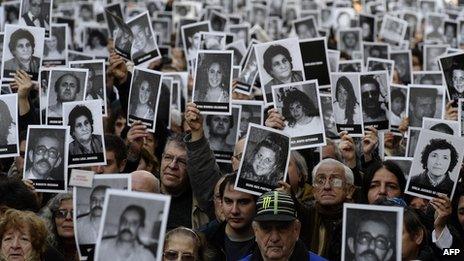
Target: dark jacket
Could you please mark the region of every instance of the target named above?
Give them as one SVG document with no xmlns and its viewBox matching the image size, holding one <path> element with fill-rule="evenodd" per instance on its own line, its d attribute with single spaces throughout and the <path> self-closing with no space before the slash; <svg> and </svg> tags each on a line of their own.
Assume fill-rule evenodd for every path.
<svg viewBox="0 0 464 261">
<path fill-rule="evenodd" d="M 447 176 L 436 186 L 433 186 L 430 181 L 426 172 L 424 172 L 419 175 L 418 175 L 411 177 L 411 180 L 409 186 L 409 190 L 415 192 L 416 192 L 430 196 L 434 197 L 437 195 L 434 193 L 429 193 L 425 191 L 419 191 L 411 187 L 417 187 L 422 188 L 436 192 L 444 193 L 445 194 L 449 197 L 453 188 L 454 184 L 454 182 L 450 179 L 448 171 L 445 175 Z"/>
<path fill-rule="evenodd" d="M 295 245 L 295 247 L 292 253 L 292 254 L 288 260 L 291 261 L 305 261 L 303 260 L 312 261 L 327 261 L 326 259 L 315 254 L 307 250 L 304 245 L 301 241 L 297 241 Z M 262 256 L 258 247 L 256 247 L 254 252 L 250 255 L 240 260 L 241 261 L 263 261 Z"/>
</svg>

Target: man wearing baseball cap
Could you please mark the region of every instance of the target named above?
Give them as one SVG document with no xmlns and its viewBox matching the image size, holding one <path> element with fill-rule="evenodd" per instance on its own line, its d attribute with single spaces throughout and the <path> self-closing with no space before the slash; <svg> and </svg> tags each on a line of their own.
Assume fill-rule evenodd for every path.
<svg viewBox="0 0 464 261">
<path fill-rule="evenodd" d="M 258 248 L 250 255 L 240 261 L 248 261 L 261 260 L 265 261 L 272 260 L 292 260 L 296 260 L 300 261 L 304 260 L 321 261 L 327 260 L 311 252 L 307 251 L 304 244 L 299 240 L 299 236 L 301 225 L 297 217 L 293 200 L 288 194 L 278 191 L 273 191 L 262 194 L 257 201 L 257 211 L 252 224 Z"/>
</svg>

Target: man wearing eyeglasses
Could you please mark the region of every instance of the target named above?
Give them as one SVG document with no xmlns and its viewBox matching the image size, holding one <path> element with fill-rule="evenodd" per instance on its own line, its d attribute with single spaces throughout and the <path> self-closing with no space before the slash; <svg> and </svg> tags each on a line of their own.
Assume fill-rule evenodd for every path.
<svg viewBox="0 0 464 261">
<path fill-rule="evenodd" d="M 54 179 L 51 174 L 54 169 L 59 167 L 62 161 L 63 157 L 63 146 L 55 132 L 45 129 L 35 131 L 32 139 L 36 140 L 28 145 L 32 145 L 28 151 L 27 154 L 28 159 L 31 163 L 30 167 L 26 169 L 25 176 L 26 179 L 35 180 L 52 180 Z"/>
<path fill-rule="evenodd" d="M 353 260 L 374 260 L 383 261 L 390 260 L 395 252 L 394 230 L 391 225 L 385 217 L 377 213 L 373 214 L 369 213 L 357 219 L 359 221 L 353 235 L 350 235 L 347 240 L 347 245 L 349 250 L 353 256 Z"/>
<path fill-rule="evenodd" d="M 23 11 L 24 10 L 28 7 L 29 7 L 29 11 L 28 12 L 24 12 L 22 16 L 20 19 L 20 24 L 24 24 L 30 26 L 41 27 L 47 29 L 49 29 L 50 26 L 48 21 L 47 21 L 46 17 L 44 17 L 43 7 L 45 9 L 44 11 L 48 11 L 48 7 L 47 9 L 46 6 L 43 0 L 30 0 L 28 6 L 24 4 L 28 2 L 26 1 L 23 2 Z"/>
<path fill-rule="evenodd" d="M 386 113 L 385 109 L 381 106 L 382 102 L 378 99 L 381 97 L 380 85 L 378 81 L 371 75 L 362 75 L 361 78 L 361 87 L 362 99 L 363 117 L 364 121 L 369 123 L 374 122 L 383 121 L 387 120 Z"/>
</svg>

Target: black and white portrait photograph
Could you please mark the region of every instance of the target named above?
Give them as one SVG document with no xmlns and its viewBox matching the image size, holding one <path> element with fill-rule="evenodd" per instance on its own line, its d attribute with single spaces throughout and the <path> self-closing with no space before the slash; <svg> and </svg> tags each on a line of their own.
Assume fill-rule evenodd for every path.
<svg viewBox="0 0 464 261">
<path fill-rule="evenodd" d="M 405 36 L 406 31 L 408 27 L 408 23 L 404 20 L 390 15 L 384 15 L 381 27 L 379 34 L 379 37 L 385 42 L 389 43 L 396 46 L 400 45 L 403 40 Z"/>
<path fill-rule="evenodd" d="M 50 70 L 48 84 L 46 115 L 46 123 L 49 125 L 62 125 L 62 113 L 63 103 L 68 102 L 84 100 L 85 87 L 87 83 L 88 75 L 88 69 L 77 69 L 65 68 L 61 69 L 55 68 Z"/>
<path fill-rule="evenodd" d="M 160 98 L 161 80 L 161 75 L 159 72 L 147 69 L 135 68 L 132 78 L 128 104 L 129 104 L 127 113 L 128 117 L 127 125 L 131 126 L 134 121 L 140 121 L 147 126 L 147 129 L 154 132 L 158 107 L 158 103 Z"/>
<path fill-rule="evenodd" d="M 407 96 L 408 98 L 408 88 L 402 85 L 390 84 L 390 90 L 389 113 L 388 117 L 390 124 L 390 129 L 393 131 L 398 132 L 398 129 L 404 117 L 406 117 L 408 109 Z"/>
<path fill-rule="evenodd" d="M 233 62 L 233 51 L 208 51 L 203 50 L 198 51 L 198 55 L 194 80 L 193 93 L 192 99 L 196 104 L 202 114 L 218 114 L 231 115 L 232 70 Z"/>
<path fill-rule="evenodd" d="M 105 146 L 103 139 L 104 134 L 103 127 L 103 120 L 101 110 L 101 102 L 96 100 L 87 101 L 67 102 L 63 104 L 63 126 L 69 126 L 70 130 L 68 138 L 69 143 L 68 148 L 68 163 L 69 167 L 80 167 L 102 165 L 106 165 Z"/>
<path fill-rule="evenodd" d="M 440 118 L 444 115 L 445 101 L 445 89 L 443 86 L 421 85 L 409 85 L 409 94 L 408 99 L 409 109 L 408 114 L 410 127 L 421 127 L 423 117 L 436 118 Z"/>
<path fill-rule="evenodd" d="M 68 56 L 67 51 L 68 47 L 67 28 L 67 24 L 52 24 L 49 38 L 45 39 L 44 51 L 42 64 L 48 67 L 59 66 L 63 66 L 67 64 L 67 58 Z"/>
<path fill-rule="evenodd" d="M 422 129 L 430 130 L 439 132 L 455 136 L 460 137 L 461 135 L 460 125 L 458 121 L 451 120 L 437 119 L 424 117 L 423 122 Z"/>
<path fill-rule="evenodd" d="M 256 195 L 259 195 L 265 192 L 270 191 L 278 187 L 278 181 L 285 180 L 287 171 L 290 152 L 290 137 L 281 132 L 274 129 L 250 123 L 244 149 L 244 154 L 241 159 L 236 182 L 235 183 L 235 189 L 241 191 Z"/>
<path fill-rule="evenodd" d="M 177 80 L 175 80 L 171 78 L 172 82 L 171 99 L 171 103 L 170 101 L 171 107 L 171 109 L 176 110 L 179 112 L 183 111 L 182 110 L 181 88 L 181 83 Z M 165 80 L 168 77 L 164 77 Z"/>
<path fill-rule="evenodd" d="M 107 189 L 106 192 L 101 224 L 99 230 L 95 253 L 95 260 L 107 261 L 110 260 L 118 260 L 123 256 L 129 260 L 134 260 L 153 261 L 162 259 L 163 245 L 167 222 L 170 203 L 170 196 L 149 193 L 135 192 Z"/>
<path fill-rule="evenodd" d="M 236 87 L 234 90 L 236 92 L 245 94 L 250 95 L 252 91 L 252 87 L 255 81 L 258 74 L 258 66 L 256 57 L 255 53 L 255 49 L 252 44 L 249 48 L 249 52 L 243 65 L 242 69 L 239 74 Z"/>
<path fill-rule="evenodd" d="M 223 32 L 224 31 L 227 24 L 228 20 L 227 16 L 221 13 L 216 11 L 212 11 L 210 16 L 209 19 L 211 23 L 211 27 L 213 31 L 219 32 Z"/>
<path fill-rule="evenodd" d="M 245 137 L 247 133 L 249 124 L 252 123 L 259 125 L 263 125 L 264 121 L 264 104 L 262 101 L 250 100 L 233 100 L 233 105 L 241 106 L 241 113 L 239 131 L 239 138 Z"/>
<path fill-rule="evenodd" d="M 106 99 L 106 73 L 105 60 L 101 59 L 97 59 L 90 61 L 75 61 L 69 63 L 70 68 L 75 68 L 88 69 L 88 78 L 87 83 L 84 94 L 85 100 L 100 100 L 102 109 L 103 116 L 107 116 Z"/>
<path fill-rule="evenodd" d="M 242 39 L 245 41 L 245 45 L 248 46 L 249 46 L 249 40 L 250 42 L 249 35 L 250 25 L 248 24 L 241 24 L 237 25 L 230 25 L 228 26 L 229 32 L 233 34 L 234 36 L 234 40 L 236 41 Z"/>
<path fill-rule="evenodd" d="M 10 1 L 8 2 L 2 2 L 2 5 L 3 9 L 1 12 L 3 11 L 3 16 L 0 22 L 1 27 L 0 28 L 3 33 L 5 24 L 11 24 L 16 25 L 14 24 L 19 24 L 20 10 L 20 1 Z"/>
<path fill-rule="evenodd" d="M 200 39 L 199 50 L 224 50 L 226 45 L 226 35 L 225 33 L 217 32 L 201 32 L 200 35 Z"/>
<path fill-rule="evenodd" d="M 449 44 L 451 48 L 457 48 L 459 47 L 458 30 L 458 23 L 454 21 L 450 20 L 445 20 L 444 25 L 444 31 L 445 43 Z"/>
<path fill-rule="evenodd" d="M 319 88 L 329 88 L 331 83 L 330 78 L 329 59 L 327 53 L 327 42 L 326 37 L 321 37 L 310 39 L 300 40 L 299 43 L 304 70 L 305 79 L 308 80 L 317 79 L 318 81 Z"/>
<path fill-rule="evenodd" d="M 109 4 L 104 7 L 104 16 L 111 36 L 114 40 L 115 35 L 114 32 L 119 29 L 116 29 L 119 27 L 117 22 L 114 17 L 117 17 L 123 20 L 123 15 L 121 5 L 120 3 L 115 3 L 113 4 Z"/>
<path fill-rule="evenodd" d="M 344 28 L 346 29 L 342 29 L 338 30 L 338 39 L 339 39 L 337 43 L 338 44 L 337 49 L 351 57 L 353 51 L 360 51 L 362 46 L 361 47 L 362 41 L 362 30 L 359 28 Z"/>
<path fill-rule="evenodd" d="M 309 39 L 319 37 L 317 30 L 318 29 L 314 17 L 309 16 L 298 20 L 293 21 L 293 24 L 295 32 L 299 39 Z"/>
<path fill-rule="evenodd" d="M 0 129 L 0 158 L 11 157 L 19 156 L 19 147 L 18 124 L 18 94 L 2 94 L 0 97 L 0 121 L 2 125 Z"/>
<path fill-rule="evenodd" d="M 134 63 L 136 65 L 161 58 L 160 52 L 156 43 L 155 36 L 153 32 L 151 23 L 150 18 L 147 11 L 135 17 L 127 22 L 127 24 L 130 28 L 134 38 L 132 43 L 131 50 L 131 59 Z"/>
<path fill-rule="evenodd" d="M 82 259 L 88 257 L 90 251 L 94 249 L 98 236 L 99 229 L 102 217 L 103 207 L 105 199 L 105 193 L 107 189 L 131 190 L 131 175 L 127 174 L 103 174 L 94 176 L 92 186 L 91 188 L 74 186 L 73 191 L 74 217 L 76 244 L 79 246 L 78 249 L 79 254 Z"/>
<path fill-rule="evenodd" d="M 167 78 L 166 77 L 174 79 L 172 80 L 174 81 L 178 81 L 179 83 L 180 91 L 182 99 L 181 97 L 181 99 L 185 101 L 189 100 L 188 97 L 188 72 L 163 72 L 163 78 Z M 182 107 L 181 110 L 184 110 Z"/>
<path fill-rule="evenodd" d="M 431 12 L 435 12 L 437 7 L 437 2 L 434 0 L 420 0 L 416 2 L 418 2 L 418 5 L 421 10 L 424 14 L 427 14 Z"/>
<path fill-rule="evenodd" d="M 441 67 L 446 86 L 447 88 L 448 98 L 452 100 L 456 100 L 460 98 L 464 98 L 464 53 L 458 53 L 439 58 L 440 67 Z"/>
<path fill-rule="evenodd" d="M 132 43 L 134 39 L 134 35 L 133 35 L 130 27 L 124 22 L 123 18 L 120 17 L 108 10 L 104 10 L 108 21 L 113 21 L 111 22 L 114 26 L 114 28 L 109 27 L 112 37 L 113 35 L 115 52 L 122 56 L 123 58 L 127 59 L 131 59 L 131 51 Z"/>
<path fill-rule="evenodd" d="M 160 44 L 166 45 L 170 45 L 171 41 L 172 27 L 171 22 L 172 21 L 166 18 L 158 18 L 156 19 L 152 19 L 152 25 L 153 31 L 159 34 L 161 39 L 161 43 Z"/>
<path fill-rule="evenodd" d="M 238 139 L 241 115 L 241 106 L 232 105 L 232 115 L 217 115 L 209 114 L 204 117 L 203 125 L 205 132 L 205 137 L 208 139 L 211 150 L 213 151 L 217 161 L 220 162 L 230 162 L 232 157 L 235 145 Z"/>
<path fill-rule="evenodd" d="M 444 30 L 444 24 L 446 17 L 444 14 L 436 13 L 430 13 L 426 16 L 425 21 L 425 36 L 424 38 L 426 43 L 439 43 L 437 44 L 445 43 Z"/>
<path fill-rule="evenodd" d="M 402 255 L 403 221 L 403 208 L 394 206 L 382 206 L 359 204 L 345 203 L 343 206 L 343 220 L 341 261 L 369 260 L 383 260 L 388 261 L 401 260 Z"/>
<path fill-rule="evenodd" d="M 321 105 L 322 114 L 325 133 L 326 138 L 329 138 L 333 140 L 336 140 L 340 138 L 337 129 L 333 112 L 332 103 L 332 98 L 330 94 L 325 93 L 321 93 L 320 95 Z"/>
<path fill-rule="evenodd" d="M 377 43 L 363 42 L 362 45 L 363 60 L 365 65 L 367 63 L 367 59 L 370 57 L 374 58 L 387 59 L 389 58 L 390 47 L 388 44 L 384 43 Z"/>
<path fill-rule="evenodd" d="M 52 0 L 21 0 L 20 13 L 21 17 L 19 19 L 19 24 L 22 25 L 45 28 L 47 38 L 49 33 L 50 28 L 52 8 Z"/>
<path fill-rule="evenodd" d="M 337 72 L 338 70 L 338 64 L 340 60 L 340 55 L 341 55 L 340 51 L 336 50 L 329 50 L 331 49 L 327 50 L 327 56 L 329 63 L 329 69 L 331 73 L 333 72 Z"/>
<path fill-rule="evenodd" d="M 408 128 L 407 139 L 406 156 L 409 157 L 414 157 L 414 155 L 420 133 L 422 129 L 421 127 L 410 127 Z"/>
<path fill-rule="evenodd" d="M 351 21 L 356 18 L 355 17 L 356 13 L 354 9 L 346 7 L 341 7 L 337 8 L 334 8 L 333 13 L 333 21 L 332 25 L 337 28 L 349 28 L 351 24 Z"/>
<path fill-rule="evenodd" d="M 376 38 L 376 21 L 375 16 L 367 14 L 362 13 L 360 14 L 359 15 L 359 27 L 361 27 L 362 31 L 362 37 L 363 41 L 370 42 L 374 42 Z"/>
<path fill-rule="evenodd" d="M 275 107 L 285 119 L 285 125 L 283 132 L 291 137 L 291 146 L 292 150 L 306 148 L 325 146 L 325 133 L 319 96 L 319 92 L 317 80 L 310 80 L 304 82 L 279 85 L 272 86 L 274 103 Z"/>
<path fill-rule="evenodd" d="M 302 58 L 298 41 L 298 38 L 289 38 L 281 40 L 258 44 L 255 45 L 255 53 L 258 63 L 258 69 L 261 85 L 264 87 L 263 92 L 264 101 L 268 104 L 272 103 L 272 85 L 276 85 L 294 82 L 299 82 L 305 80 L 303 73 L 303 67 Z"/>
<path fill-rule="evenodd" d="M 45 30 L 43 28 L 12 25 L 6 25 L 4 35 L 2 59 L 2 80 L 13 80 L 16 70 L 25 70 L 31 77 L 32 82 L 38 80 L 39 69 L 41 65 L 44 47 Z"/>
<path fill-rule="evenodd" d="M 435 197 L 440 193 L 446 194 L 450 199 L 452 197 L 459 174 L 463 157 L 462 149 L 464 145 L 464 141 L 459 137 L 435 131 L 427 130 L 421 130 L 416 148 L 409 178 L 408 179 L 405 193 L 428 199 Z"/>
<path fill-rule="evenodd" d="M 411 38 L 415 36 L 417 31 L 419 19 L 419 14 L 413 11 L 407 10 L 403 10 L 405 11 L 401 12 L 400 18 L 408 22 L 408 28 L 407 33 L 408 35 L 408 30 L 411 37 Z"/>
<path fill-rule="evenodd" d="M 389 60 L 385 59 L 375 58 L 368 57 L 366 64 L 366 70 L 367 72 L 380 71 L 385 71 L 385 69 L 388 73 L 388 82 L 392 82 L 393 80 L 393 72 L 395 67 L 395 63 L 394 60 Z"/>
<path fill-rule="evenodd" d="M 83 49 L 84 53 L 89 54 L 87 55 L 92 55 L 98 59 L 99 58 L 104 59 L 108 59 L 109 55 L 108 48 L 107 48 L 109 32 L 106 26 L 94 25 L 87 25 L 84 27 L 83 34 L 84 47 Z"/>
<path fill-rule="evenodd" d="M 271 40 L 277 40 L 281 39 L 283 34 L 282 33 L 284 29 L 283 24 L 283 20 L 278 17 L 268 17 L 266 21 L 265 30 L 267 34 L 267 35 L 270 39 Z"/>
<path fill-rule="evenodd" d="M 90 2 L 82 1 L 84 2 L 78 2 L 76 7 L 75 14 L 75 20 L 82 24 L 89 23 L 90 23 L 95 20 L 96 15 L 94 11 L 94 5 Z"/>
<path fill-rule="evenodd" d="M 360 74 L 360 85 L 363 116 L 364 128 L 373 127 L 379 130 L 389 130 L 388 107 L 388 92 L 389 88 L 388 84 L 390 80 L 386 71 L 377 71 L 375 72 L 364 73 Z"/>
<path fill-rule="evenodd" d="M 414 71 L 412 72 L 413 80 L 413 84 L 432 85 L 442 85 L 443 83 L 443 78 L 442 71 Z"/>
<path fill-rule="evenodd" d="M 446 54 L 446 49 L 450 46 L 446 44 L 437 44 L 433 45 L 425 44 L 423 47 L 423 67 L 425 71 L 438 71 L 440 70 L 438 57 L 442 56 L 442 55 Z"/>
<path fill-rule="evenodd" d="M 67 172 L 68 144 L 67 137 L 69 130 L 69 126 L 52 126 L 28 125 L 27 139 L 24 162 L 24 168 L 23 179 L 31 180 L 35 188 L 35 191 L 41 192 L 60 193 L 67 191 Z"/>
<path fill-rule="evenodd" d="M 396 74 L 398 79 L 401 84 L 406 85 L 412 83 L 412 58 L 411 51 L 409 50 L 405 50 L 403 51 L 391 51 L 390 54 L 390 59 L 394 61 L 395 63 L 394 69 L 395 69 L 393 76 Z"/>
<path fill-rule="evenodd" d="M 211 32 L 211 26 L 210 21 L 205 21 L 203 22 L 199 22 L 182 26 L 181 28 L 183 44 L 186 57 L 187 61 L 195 60 L 197 56 L 197 52 L 199 47 L 201 38 L 200 37 L 200 32 Z"/>
<path fill-rule="evenodd" d="M 338 72 L 356 72 L 361 73 L 363 70 L 363 61 L 359 59 L 355 60 L 343 60 L 339 62 L 338 67 Z"/>
<path fill-rule="evenodd" d="M 331 73 L 332 83 L 332 106 L 338 133 L 342 131 L 346 131 L 352 135 L 358 135 L 363 134 L 363 117 L 359 76 L 359 73 Z"/>
<path fill-rule="evenodd" d="M 258 2 L 255 2 L 251 4 L 251 6 L 248 11 L 248 19 L 253 27 L 257 25 L 264 29 L 265 28 L 265 24 L 268 17 L 268 7 Z"/>
<path fill-rule="evenodd" d="M 232 50 L 234 54 L 233 57 L 233 64 L 234 66 L 238 66 L 241 71 L 241 69 L 242 61 L 247 52 L 247 48 L 243 39 L 242 39 L 235 41 L 225 46 L 225 50 Z M 226 38 L 225 36 L 224 39 Z"/>
</svg>

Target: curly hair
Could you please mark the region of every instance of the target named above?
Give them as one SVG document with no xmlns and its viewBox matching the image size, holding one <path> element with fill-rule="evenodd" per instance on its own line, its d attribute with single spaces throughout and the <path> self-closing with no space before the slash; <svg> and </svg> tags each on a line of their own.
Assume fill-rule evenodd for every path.
<svg viewBox="0 0 464 261">
<path fill-rule="evenodd" d="M 74 138 L 72 139 L 76 139 L 74 135 L 75 131 L 75 127 L 76 121 L 78 117 L 85 116 L 88 120 L 90 123 L 91 127 L 91 131 L 93 134 L 93 126 L 94 122 L 93 120 L 91 111 L 85 106 L 81 105 L 76 105 L 71 111 L 69 115 L 69 120 L 68 124 L 70 127 L 70 135 Z"/>
<path fill-rule="evenodd" d="M 450 164 L 447 171 L 448 172 L 452 171 L 458 163 L 457 158 L 458 160 L 458 154 L 454 146 L 444 139 L 431 139 L 430 141 L 423 150 L 422 153 L 421 157 L 421 161 L 420 161 L 424 170 L 428 170 L 427 166 L 428 158 L 431 152 L 435 151 L 436 150 L 445 150 L 449 149 L 450 150 L 451 158 Z"/>
<path fill-rule="evenodd" d="M 289 62 L 291 66 L 291 71 L 293 68 L 292 58 L 288 49 L 281 45 L 272 45 L 264 52 L 263 57 L 263 66 L 265 70 L 268 74 L 272 76 L 272 59 L 276 56 L 280 54 L 284 56 Z"/>
<path fill-rule="evenodd" d="M 14 122 L 12 118 L 7 104 L 2 100 L 0 100 L 0 117 L 2 124 L 3 128 L 0 128 L 0 145 L 6 145 L 8 142 L 9 129 Z"/>
<path fill-rule="evenodd" d="M 299 90 L 289 90 L 283 97 L 283 105 L 282 114 L 288 121 L 288 127 L 292 127 L 296 124 L 296 120 L 294 118 L 291 114 L 290 110 L 290 106 L 295 103 L 299 103 L 303 108 L 303 112 L 306 116 L 310 117 L 319 116 L 319 112 L 311 99 L 303 92 Z"/>
<path fill-rule="evenodd" d="M 19 29 L 12 33 L 12 34 L 10 37 L 10 41 L 8 45 L 10 52 L 13 54 L 17 44 L 19 40 L 24 39 L 28 40 L 31 45 L 32 50 L 32 54 L 34 53 L 35 45 L 35 41 L 34 37 L 30 31 L 23 29 Z"/>
<path fill-rule="evenodd" d="M 11 229 L 18 230 L 22 232 L 29 231 L 32 246 L 35 252 L 40 256 L 44 255 L 47 245 L 45 244 L 48 233 L 47 227 L 45 221 L 38 217 L 34 212 L 28 211 L 21 211 L 14 209 L 7 209 L 2 215 L 0 219 L 0 239 L 3 239 L 5 233 Z"/>
<path fill-rule="evenodd" d="M 63 246 L 63 240 L 60 239 L 58 234 L 56 225 L 55 221 L 56 213 L 59 209 L 63 201 L 68 200 L 73 200 L 73 196 L 72 193 L 62 193 L 58 194 L 49 201 L 46 207 L 42 210 L 41 216 L 46 220 L 46 224 L 50 233 L 47 239 L 49 245 L 58 249 L 62 252 L 64 251 Z"/>
<path fill-rule="evenodd" d="M 138 70 L 134 76 L 134 81 L 133 86 L 134 86 L 138 87 L 132 89 L 131 98 L 131 102 L 133 102 L 133 98 L 137 100 L 137 104 L 139 103 L 139 99 L 140 87 L 141 89 L 143 83 L 146 82 L 149 86 L 148 90 L 149 92 L 149 97 L 147 102 L 148 106 L 154 110 L 155 108 L 156 98 L 157 92 L 156 87 L 154 88 L 149 87 L 152 85 L 148 79 L 142 76 L 146 76 L 145 72 L 139 71 Z M 135 114 L 135 112 L 137 108 L 137 106 L 131 106 L 131 114 Z M 157 85 L 160 82 L 156 82 Z"/>
<path fill-rule="evenodd" d="M 346 76 L 342 76 L 337 80 L 336 85 L 336 89 L 335 96 L 337 103 L 339 98 L 338 95 L 338 91 L 342 88 L 347 92 L 347 96 L 345 113 L 345 117 L 347 120 L 347 124 L 353 124 L 354 120 L 353 118 L 356 105 L 359 104 L 357 100 L 354 92 L 352 83 L 350 81 Z"/>
<path fill-rule="evenodd" d="M 276 164 L 275 170 L 279 170 L 285 165 L 287 161 L 287 157 L 284 155 L 286 155 L 288 151 L 286 147 L 284 145 L 282 141 L 282 137 L 280 135 L 273 133 L 269 133 L 267 136 L 256 145 L 252 153 L 253 157 L 251 162 L 253 162 L 260 149 L 263 147 L 267 148 L 275 152 L 275 161 L 276 159 L 275 166 Z"/>
</svg>

